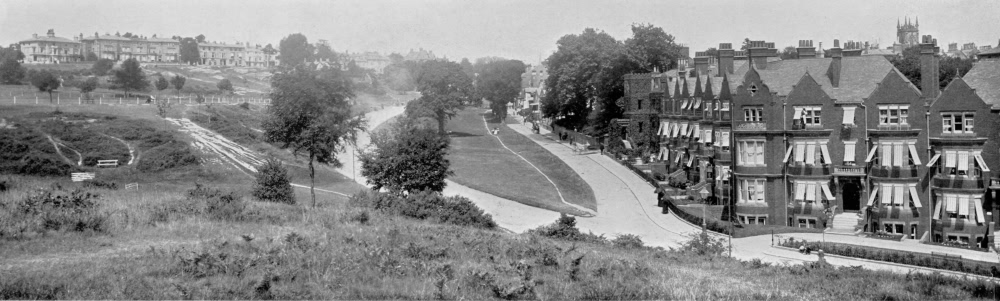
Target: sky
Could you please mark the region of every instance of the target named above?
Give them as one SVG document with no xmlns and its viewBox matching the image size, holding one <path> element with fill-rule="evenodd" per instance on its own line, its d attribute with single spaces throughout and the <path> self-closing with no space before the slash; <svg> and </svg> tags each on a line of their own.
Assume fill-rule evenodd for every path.
<svg viewBox="0 0 1000 301">
<path fill-rule="evenodd" d="M 284 36 L 300 32 L 313 41 L 325 38 L 337 52 L 377 51 L 387 54 L 394 52 L 405 54 L 412 49 L 426 49 L 451 60 L 495 56 L 521 60 L 531 64 L 540 62 L 557 49 L 556 41 L 564 35 L 581 33 L 586 27 L 602 30 L 622 41 L 631 35 L 631 23 L 648 23 L 662 28 L 694 52 L 728 42 L 737 47 L 746 38 L 775 42 L 778 47 L 796 46 L 798 40 L 813 40 L 829 49 L 834 39 L 879 42 L 883 48 L 893 44 L 897 19 L 919 18 L 921 35 L 932 34 L 944 49 L 951 42 L 996 46 L 1000 40 L 1000 0 L 959 1 L 885 0 L 804 1 L 800 0 L 719 1 L 625 0 L 530 1 L 518 0 L 428 0 L 308 1 L 242 0 L 238 1 L 186 0 L 151 1 L 141 0 L 0 0 L 0 45 L 8 45 L 54 28 L 56 36 L 67 37 L 120 32 L 163 37 L 205 35 L 209 41 L 232 43 L 236 41 L 277 45 Z"/>
</svg>

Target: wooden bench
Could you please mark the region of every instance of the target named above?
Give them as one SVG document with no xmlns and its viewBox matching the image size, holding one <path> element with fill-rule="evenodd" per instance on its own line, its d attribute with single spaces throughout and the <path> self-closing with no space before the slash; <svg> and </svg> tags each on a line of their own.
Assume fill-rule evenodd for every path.
<svg viewBox="0 0 1000 301">
<path fill-rule="evenodd" d="M 96 166 L 99 167 L 117 167 L 118 165 L 118 160 L 98 160 Z"/>
<path fill-rule="evenodd" d="M 138 190 L 138 183 L 130 183 L 125 185 L 125 190 Z"/>
<path fill-rule="evenodd" d="M 932 257 L 945 259 L 946 260 L 961 260 L 963 256 L 954 254 L 935 252 L 931 252 Z"/>
<path fill-rule="evenodd" d="M 73 182 L 77 182 L 94 179 L 94 173 L 71 173 L 71 178 Z"/>
</svg>

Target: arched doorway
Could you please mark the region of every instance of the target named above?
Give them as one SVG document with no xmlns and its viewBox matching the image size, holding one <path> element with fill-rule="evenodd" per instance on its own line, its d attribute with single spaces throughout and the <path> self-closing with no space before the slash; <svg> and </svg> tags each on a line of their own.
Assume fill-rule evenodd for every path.
<svg viewBox="0 0 1000 301">
<path fill-rule="evenodd" d="M 842 193 L 843 211 L 858 211 L 861 209 L 862 193 L 862 188 L 860 182 L 856 179 L 846 180 L 842 179 Z"/>
</svg>

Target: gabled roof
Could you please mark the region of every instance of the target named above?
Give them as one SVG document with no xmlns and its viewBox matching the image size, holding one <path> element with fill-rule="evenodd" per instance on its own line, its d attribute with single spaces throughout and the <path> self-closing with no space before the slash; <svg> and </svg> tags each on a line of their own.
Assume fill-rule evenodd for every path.
<svg viewBox="0 0 1000 301">
<path fill-rule="evenodd" d="M 979 53 L 980 58 L 981 57 L 986 56 L 1000 56 L 1000 47 L 995 47 L 993 48 L 988 50 L 984 50 Z"/>
<path fill-rule="evenodd" d="M 832 58 L 818 58 L 785 60 L 769 62 L 764 70 L 755 68 L 762 80 L 771 90 L 779 95 L 786 96 L 805 73 L 809 72 L 829 96 L 839 102 L 852 101 L 859 101 L 872 93 L 884 75 L 895 67 L 883 56 L 859 56 L 841 58 L 840 81 L 838 87 L 834 87 L 826 74 L 833 60 Z M 734 73 L 734 78 L 742 78 L 749 69 L 749 65 L 745 65 Z M 742 84 L 741 80 L 733 85 Z"/>
<path fill-rule="evenodd" d="M 981 60 L 975 64 L 971 70 L 962 78 L 971 88 L 975 89 L 976 93 L 988 104 L 993 105 L 1000 105 L 1000 60 Z"/>
</svg>

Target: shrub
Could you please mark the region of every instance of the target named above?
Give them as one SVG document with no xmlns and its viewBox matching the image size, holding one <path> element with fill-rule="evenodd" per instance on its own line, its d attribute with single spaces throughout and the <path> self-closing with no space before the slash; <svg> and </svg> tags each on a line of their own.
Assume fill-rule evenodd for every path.
<svg viewBox="0 0 1000 301">
<path fill-rule="evenodd" d="M 241 109 L 248 110 L 250 109 L 250 104 L 248 102 L 244 102 L 238 105 Z"/>
<path fill-rule="evenodd" d="M 256 181 L 253 188 L 252 195 L 259 200 L 273 202 L 289 204 L 295 204 L 296 201 L 287 170 L 278 159 L 272 157 L 267 159 L 265 163 L 260 166 L 256 174 Z"/>
<path fill-rule="evenodd" d="M 587 234 L 580 232 L 576 225 L 575 217 L 561 213 L 559 218 L 552 224 L 539 227 L 535 229 L 529 230 L 529 233 L 534 233 L 543 236 L 574 241 L 583 241 L 597 243 L 604 243 L 608 240 L 602 236 L 604 235 L 599 236 L 591 233 Z"/>
<path fill-rule="evenodd" d="M 636 235 L 630 234 L 619 234 L 610 242 L 617 247 L 629 249 L 634 249 L 643 248 L 644 244 L 640 237 Z"/>
<path fill-rule="evenodd" d="M 65 176 L 76 170 L 75 166 L 66 163 L 58 157 L 53 146 L 46 138 L 35 131 L 24 127 L 13 129 L 0 129 L 0 173 L 45 176 Z"/>
<path fill-rule="evenodd" d="M 19 239 L 33 236 L 48 230 L 83 232 L 87 231 L 104 232 L 108 230 L 108 216 L 98 210 L 98 195 L 78 189 L 71 192 L 60 191 L 37 190 L 18 201 L 0 202 L 0 238 L 9 239 Z"/>
<path fill-rule="evenodd" d="M 349 201 L 353 206 L 367 208 L 418 219 L 431 220 L 436 222 L 489 229 L 496 228 L 496 224 L 491 217 L 466 198 L 459 196 L 445 197 L 436 192 L 428 191 L 422 191 L 402 197 L 387 193 L 365 191 L 354 195 Z"/>
<path fill-rule="evenodd" d="M 204 214 L 213 219 L 231 221 L 249 221 L 256 213 L 248 210 L 248 206 L 242 197 L 232 192 L 226 192 L 216 189 L 206 187 L 197 183 L 195 188 L 188 191 L 188 199 L 201 200 L 205 200 Z"/>
<path fill-rule="evenodd" d="M 720 238 L 714 238 L 706 231 L 700 231 L 702 232 L 687 234 L 688 240 L 682 243 L 680 250 L 683 252 L 700 256 L 714 256 L 721 255 L 727 251 L 725 242 Z"/>
<path fill-rule="evenodd" d="M 145 172 L 153 172 L 160 171 L 172 168 L 198 164 L 198 159 L 186 144 L 176 141 L 150 150 L 143 154 L 137 166 L 138 170 Z"/>
<path fill-rule="evenodd" d="M 105 181 L 99 180 L 89 180 L 82 183 L 84 187 L 92 188 L 96 188 L 112 190 L 118 190 L 119 188 L 118 184 L 114 182 Z"/>
</svg>

